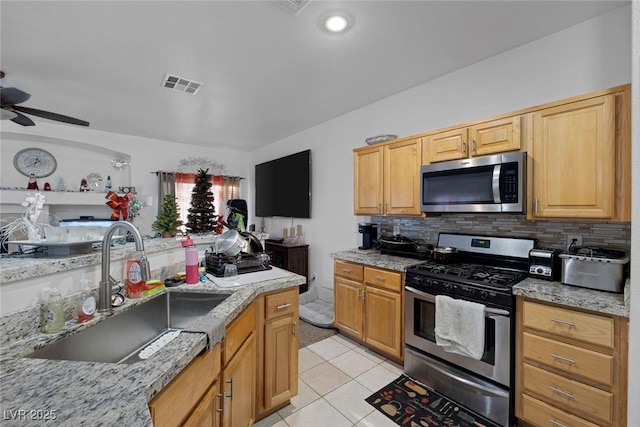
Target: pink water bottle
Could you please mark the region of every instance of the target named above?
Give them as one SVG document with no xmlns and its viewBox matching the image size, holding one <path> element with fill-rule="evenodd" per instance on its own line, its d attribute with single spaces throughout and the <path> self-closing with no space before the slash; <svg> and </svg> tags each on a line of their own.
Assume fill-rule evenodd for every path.
<svg viewBox="0 0 640 427">
<path fill-rule="evenodd" d="M 198 250 L 193 241 L 188 235 L 186 239 L 182 240 L 181 244 L 185 249 L 185 259 L 186 281 L 187 284 L 194 284 L 199 283 L 199 275 L 198 266 L 199 268 Z"/>
</svg>

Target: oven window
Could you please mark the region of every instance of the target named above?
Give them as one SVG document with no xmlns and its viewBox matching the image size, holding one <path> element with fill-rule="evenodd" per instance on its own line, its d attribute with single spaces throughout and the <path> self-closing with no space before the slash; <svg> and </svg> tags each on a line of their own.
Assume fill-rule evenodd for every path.
<svg viewBox="0 0 640 427">
<path fill-rule="evenodd" d="M 414 317 L 413 321 L 414 327 L 413 334 L 418 337 L 428 340 L 435 344 L 435 303 L 426 301 L 416 298 L 414 301 Z M 482 361 L 495 366 L 495 320 L 485 316 L 485 346 Z"/>
</svg>

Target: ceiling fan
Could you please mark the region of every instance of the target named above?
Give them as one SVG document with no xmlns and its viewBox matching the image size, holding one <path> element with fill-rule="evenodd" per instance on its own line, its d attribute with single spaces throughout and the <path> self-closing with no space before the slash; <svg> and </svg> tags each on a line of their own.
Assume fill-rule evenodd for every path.
<svg viewBox="0 0 640 427">
<path fill-rule="evenodd" d="M 51 120 L 82 126 L 89 126 L 89 122 L 56 113 L 17 105 L 27 101 L 31 96 L 30 94 L 14 87 L 9 87 L 5 88 L 0 86 L 0 111 L 2 120 L 8 119 L 23 126 L 33 126 L 36 124 L 24 114 L 27 114 L 44 118 Z M 5 74 L 3 71 L 0 71 L 0 79 L 4 78 Z"/>
</svg>

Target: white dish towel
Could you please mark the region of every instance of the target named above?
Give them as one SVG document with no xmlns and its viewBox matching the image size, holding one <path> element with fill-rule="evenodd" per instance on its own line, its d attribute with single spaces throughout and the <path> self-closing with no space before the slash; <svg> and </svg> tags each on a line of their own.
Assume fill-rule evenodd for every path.
<svg viewBox="0 0 640 427">
<path fill-rule="evenodd" d="M 440 346 L 446 351 L 461 354 L 479 360 L 483 357 L 485 341 L 485 305 L 468 301 L 456 299 L 442 295 L 436 295 L 435 328 L 436 344 Z"/>
</svg>

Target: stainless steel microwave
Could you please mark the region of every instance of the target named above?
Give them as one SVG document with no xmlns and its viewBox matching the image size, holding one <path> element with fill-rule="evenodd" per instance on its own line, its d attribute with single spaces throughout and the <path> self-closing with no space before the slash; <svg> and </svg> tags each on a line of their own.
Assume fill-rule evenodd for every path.
<svg viewBox="0 0 640 427">
<path fill-rule="evenodd" d="M 421 208 L 423 212 L 433 212 L 524 213 L 526 206 L 526 164 L 527 154 L 523 152 L 511 152 L 502 154 L 482 156 L 473 158 L 429 164 L 421 167 Z"/>
</svg>

